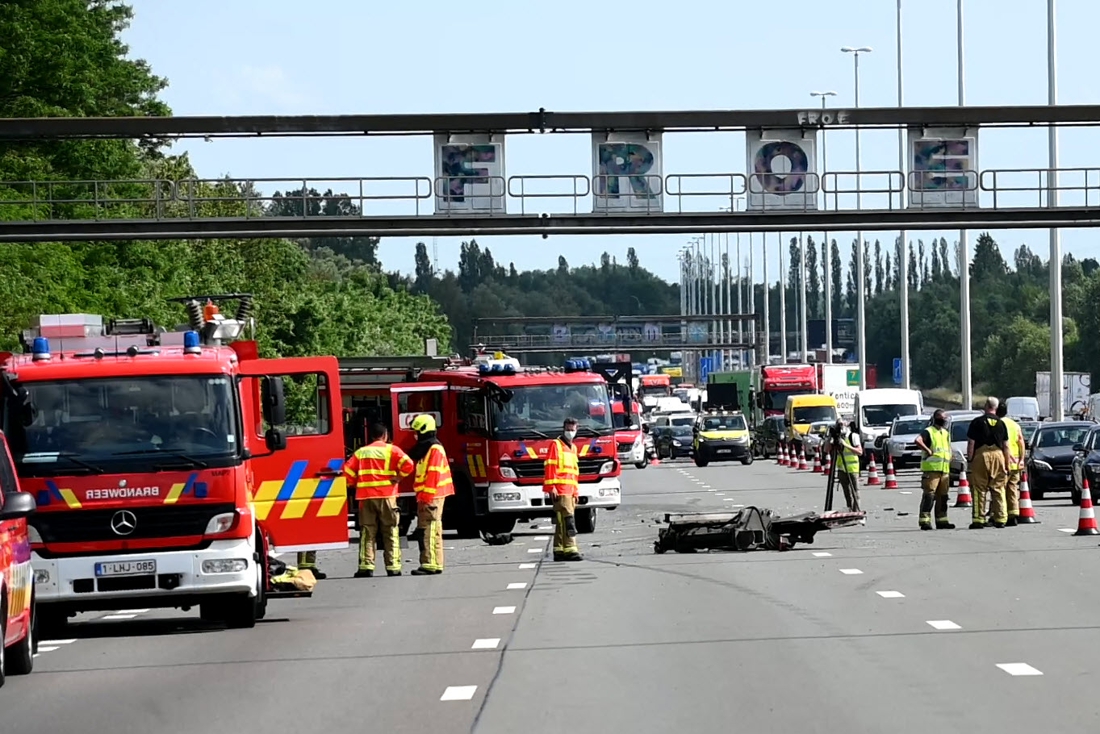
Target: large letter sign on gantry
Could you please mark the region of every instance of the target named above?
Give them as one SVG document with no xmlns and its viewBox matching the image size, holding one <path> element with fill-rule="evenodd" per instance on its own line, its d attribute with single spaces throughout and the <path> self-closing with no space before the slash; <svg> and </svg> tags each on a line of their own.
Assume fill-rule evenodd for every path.
<svg viewBox="0 0 1100 734">
<path fill-rule="evenodd" d="M 506 187 L 504 157 L 505 149 L 503 137 L 484 134 L 450 135 L 445 133 L 434 135 L 436 176 L 433 183 L 437 213 L 457 213 L 506 214 Z"/>
<path fill-rule="evenodd" d="M 910 207 L 925 208 L 973 207 L 978 205 L 978 190 L 977 173 L 978 159 L 977 130 L 953 129 L 909 130 L 910 170 L 908 185 Z"/>
<path fill-rule="evenodd" d="M 592 133 L 593 159 L 593 211 L 598 212 L 663 212 L 663 168 L 661 156 L 662 142 L 660 133 Z"/>
<path fill-rule="evenodd" d="M 817 210 L 818 176 L 816 172 L 816 130 L 776 130 L 746 131 L 748 186 L 747 208 L 753 210 Z"/>
</svg>

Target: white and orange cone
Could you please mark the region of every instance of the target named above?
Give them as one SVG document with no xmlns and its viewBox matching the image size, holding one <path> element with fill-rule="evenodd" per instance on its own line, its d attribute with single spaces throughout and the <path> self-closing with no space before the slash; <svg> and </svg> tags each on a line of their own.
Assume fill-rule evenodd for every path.
<svg viewBox="0 0 1100 734">
<path fill-rule="evenodd" d="M 1083 481 L 1081 497 L 1078 528 L 1074 535 L 1077 536 L 1091 536 L 1100 535 L 1100 528 L 1098 528 L 1097 521 L 1093 507 L 1091 496 L 1091 490 L 1086 476 Z"/>
<path fill-rule="evenodd" d="M 867 486 L 874 486 L 882 484 L 882 480 L 879 476 L 877 466 L 876 466 L 873 453 L 871 455 L 868 467 L 868 473 Z"/>
<path fill-rule="evenodd" d="M 957 500 L 954 507 L 959 508 L 967 508 L 972 507 L 972 499 L 965 468 L 960 471 L 959 485 L 958 486 Z"/>
<path fill-rule="evenodd" d="M 803 471 L 808 471 L 810 467 L 805 454 L 804 446 L 800 445 L 799 454 L 799 459 L 797 469 Z"/>
<path fill-rule="evenodd" d="M 1018 524 L 1036 524 L 1040 523 L 1033 508 L 1026 470 L 1021 475 L 1020 486 L 1019 509 Z"/>
<path fill-rule="evenodd" d="M 891 457 L 887 462 L 885 478 L 885 484 L 884 489 L 898 489 L 899 487 L 896 477 L 893 461 Z"/>
<path fill-rule="evenodd" d="M 814 462 L 812 470 L 815 473 L 819 474 L 824 473 L 824 470 L 821 459 L 821 450 L 816 450 L 814 456 Z"/>
</svg>

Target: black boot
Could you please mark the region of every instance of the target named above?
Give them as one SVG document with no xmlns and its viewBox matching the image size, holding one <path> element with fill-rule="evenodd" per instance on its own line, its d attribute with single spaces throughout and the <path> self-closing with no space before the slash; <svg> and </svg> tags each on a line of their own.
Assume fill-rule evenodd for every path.
<svg viewBox="0 0 1100 734">
<path fill-rule="evenodd" d="M 937 521 L 935 525 L 936 529 L 943 529 L 952 530 L 957 527 L 952 523 L 947 520 Z"/>
<path fill-rule="evenodd" d="M 969 525 L 969 529 L 973 530 L 976 529 L 983 529 L 986 527 L 984 523 L 978 521 L 974 521 Z"/>
<path fill-rule="evenodd" d="M 442 573 L 442 569 L 428 569 L 422 567 L 412 570 L 410 575 L 419 576 L 434 575 L 438 575 Z"/>
<path fill-rule="evenodd" d="M 316 580 L 322 580 L 327 578 L 327 574 L 322 571 L 317 567 L 308 567 L 299 570 L 309 570 Z"/>
<path fill-rule="evenodd" d="M 1009 527 L 1014 527 L 1018 525 L 1018 516 L 1010 516 L 1007 521 L 1006 526 Z"/>
<path fill-rule="evenodd" d="M 390 577 L 398 577 L 402 575 L 402 572 L 399 570 L 393 571 L 395 570 L 387 570 L 387 576 Z"/>
<path fill-rule="evenodd" d="M 354 578 L 372 578 L 374 574 L 373 570 L 369 569 L 360 569 L 354 574 Z"/>
</svg>

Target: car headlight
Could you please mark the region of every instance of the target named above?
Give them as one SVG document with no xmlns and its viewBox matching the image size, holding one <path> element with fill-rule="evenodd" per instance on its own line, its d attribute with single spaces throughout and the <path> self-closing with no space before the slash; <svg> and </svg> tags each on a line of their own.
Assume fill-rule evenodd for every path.
<svg viewBox="0 0 1100 734">
<path fill-rule="evenodd" d="M 640 435 L 634 440 L 633 448 L 636 449 L 644 444 L 644 441 L 642 435 Z"/>
<path fill-rule="evenodd" d="M 609 474 L 613 472 L 615 468 L 615 461 L 607 461 L 602 464 L 599 469 L 599 474 Z"/>
<path fill-rule="evenodd" d="M 233 512 L 223 513 L 213 516 L 208 523 L 205 530 L 205 535 L 211 535 L 225 533 L 234 529 L 237 525 L 239 518 L 238 512 L 234 511 Z"/>
<path fill-rule="evenodd" d="M 516 473 L 513 468 L 506 466 L 500 466 L 500 474 L 503 479 L 509 479 L 513 480 L 517 478 Z"/>
<path fill-rule="evenodd" d="M 952 454 L 952 460 L 960 462 L 964 462 L 964 457 L 961 451 L 955 449 Z"/>
<path fill-rule="evenodd" d="M 204 560 L 202 564 L 202 573 L 207 574 L 238 573 L 245 571 L 249 565 L 247 559 L 212 559 L 210 560 Z"/>
<path fill-rule="evenodd" d="M 735 444 L 742 445 L 748 443 L 749 439 L 746 435 L 746 437 L 738 437 L 731 440 Z"/>
<path fill-rule="evenodd" d="M 1048 471 L 1053 471 L 1052 466 L 1048 462 L 1041 460 L 1033 459 L 1032 464 L 1037 468 L 1042 469 Z"/>
<path fill-rule="evenodd" d="M 681 447 L 682 443 L 678 440 L 673 440 L 672 442 L 673 446 L 677 447 Z"/>
</svg>

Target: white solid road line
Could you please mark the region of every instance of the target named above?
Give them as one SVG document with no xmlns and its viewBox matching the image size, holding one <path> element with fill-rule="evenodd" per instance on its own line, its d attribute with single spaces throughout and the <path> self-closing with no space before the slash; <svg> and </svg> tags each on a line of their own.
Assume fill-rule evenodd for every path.
<svg viewBox="0 0 1100 734">
<path fill-rule="evenodd" d="M 535 536 L 531 539 L 534 541 L 547 541 L 549 540 L 549 536 Z"/>
<path fill-rule="evenodd" d="M 101 617 L 100 619 L 105 620 L 114 620 L 131 619 L 136 617 L 136 614 L 113 614 Z"/>
<path fill-rule="evenodd" d="M 864 573 L 860 569 L 856 569 L 852 568 L 853 569 L 839 569 L 842 574 L 849 575 L 859 575 Z"/>
<path fill-rule="evenodd" d="M 942 631 L 949 630 L 957 630 L 962 628 L 957 624 L 949 620 L 931 620 L 926 623 L 934 628 L 934 629 Z"/>
<path fill-rule="evenodd" d="M 477 689 L 477 686 L 452 686 L 447 687 L 439 701 L 467 701 L 472 699 Z"/>
<path fill-rule="evenodd" d="M 878 591 L 876 592 L 880 597 L 885 598 L 904 598 L 905 595 L 898 591 L 889 590 L 885 591 Z"/>
<path fill-rule="evenodd" d="M 1014 676 L 1040 676 L 1044 674 L 1035 668 L 1025 663 L 1009 663 L 1005 664 L 998 664 L 995 666 Z"/>
<path fill-rule="evenodd" d="M 50 645 L 48 646 L 67 645 L 76 642 L 76 638 L 70 638 L 72 639 L 52 640 L 44 640 L 40 641 L 40 645 Z"/>
<path fill-rule="evenodd" d="M 493 608 L 493 615 L 509 614 L 513 614 L 517 608 L 514 606 L 501 606 Z"/>
<path fill-rule="evenodd" d="M 545 549 L 543 548 L 530 548 L 526 550 L 529 553 L 543 553 Z"/>
<path fill-rule="evenodd" d="M 527 587 L 527 582 L 514 582 L 507 585 L 507 590 L 521 590 Z"/>
<path fill-rule="evenodd" d="M 815 557 L 831 557 L 832 555 L 831 553 L 827 552 L 814 552 L 812 555 Z"/>
<path fill-rule="evenodd" d="M 50 652 L 60 649 L 59 647 L 55 646 L 45 646 L 40 644 L 38 650 L 39 653 Z"/>
<path fill-rule="evenodd" d="M 524 570 L 535 569 L 538 565 L 534 563 L 522 563 L 518 565 L 520 570 Z"/>
<path fill-rule="evenodd" d="M 484 638 L 475 640 L 471 649 L 477 650 L 482 649 L 495 649 L 499 646 L 500 638 Z"/>
</svg>

